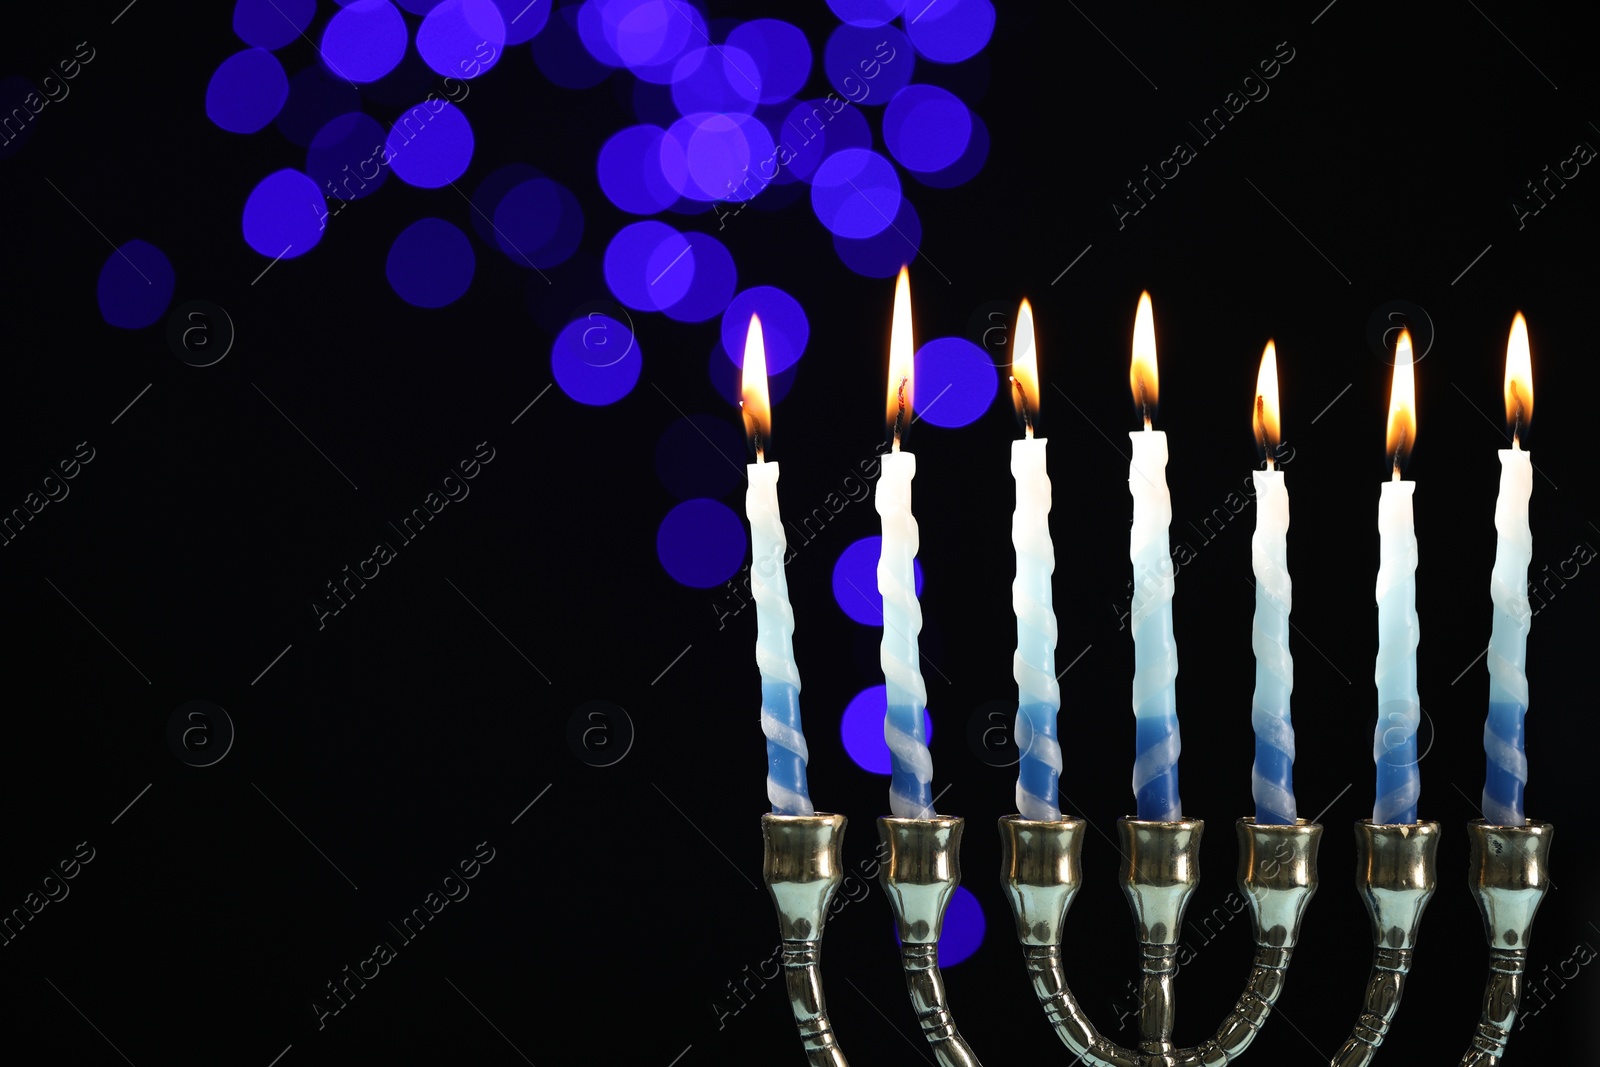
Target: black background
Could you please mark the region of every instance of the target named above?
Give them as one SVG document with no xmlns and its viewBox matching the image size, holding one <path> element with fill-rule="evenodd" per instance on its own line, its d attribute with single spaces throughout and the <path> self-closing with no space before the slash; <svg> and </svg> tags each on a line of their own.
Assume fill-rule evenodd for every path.
<svg viewBox="0 0 1600 1067">
<path fill-rule="evenodd" d="M 727 592 L 678 586 L 655 560 L 655 528 L 675 501 L 657 480 L 653 443 L 683 413 L 738 419 L 705 375 L 717 328 L 634 315 L 645 371 L 622 403 L 585 408 L 549 386 L 551 330 L 606 296 L 597 259 L 626 218 L 597 193 L 597 148 L 629 118 L 626 72 L 584 92 L 553 87 L 520 45 L 463 102 L 479 141 L 463 190 L 503 163 L 526 159 L 577 192 L 587 218 L 581 254 L 539 280 L 481 245 L 469 295 L 437 312 L 404 305 L 382 279 L 388 243 L 417 216 L 471 224 L 462 196 L 399 185 L 349 206 L 312 254 L 273 266 L 242 243 L 238 213 L 257 180 L 304 157 L 273 128 L 241 138 L 205 119 L 208 76 L 234 50 L 229 6 L 113 2 L 38 11 L 3 31 L 0 72 L 38 79 L 87 39 L 97 55 L 0 167 L 4 225 L 1 507 L 16 507 L 84 440 L 96 457 L 0 556 L 7 629 L 0 906 L 9 913 L 84 841 L 95 859 L 1 951 L 7 1043 L 75 1063 L 536 1062 L 799 1063 L 782 987 L 758 981 L 778 938 L 759 872 L 762 759 L 752 612 L 724 613 Z M 1130 1043 L 1134 942 L 1115 879 L 1114 820 L 1130 811 L 1132 644 L 1118 617 L 1127 592 L 1127 353 L 1138 291 L 1154 294 L 1176 541 L 1197 550 L 1176 581 L 1184 812 L 1210 820 L 1179 990 L 1178 1041 L 1202 1041 L 1235 999 L 1250 956 L 1246 919 L 1210 938 L 1199 920 L 1229 903 L 1236 817 L 1251 813 L 1249 508 L 1207 541 L 1192 529 L 1243 485 L 1255 460 L 1247 413 L 1263 341 L 1277 339 L 1289 444 L 1299 806 L 1323 821 L 1322 881 L 1279 1011 L 1251 1053 L 1260 1062 L 1326 1060 L 1354 1022 L 1370 959 L 1367 920 L 1353 892 L 1352 822 L 1371 812 L 1377 496 L 1389 370 L 1379 342 L 1397 300 L 1433 337 L 1418 366 L 1417 526 L 1424 818 L 1441 820 L 1440 882 L 1386 1062 L 1454 1062 L 1477 1020 L 1486 950 L 1465 881 L 1467 820 L 1478 815 L 1485 667 L 1504 339 L 1514 311 L 1528 314 L 1537 380 L 1534 576 L 1567 568 L 1531 629 L 1528 812 L 1561 826 L 1530 968 L 1545 984 L 1507 1062 L 1565 1062 L 1596 1033 L 1594 968 L 1573 969 L 1600 943 L 1593 860 L 1580 818 L 1592 800 L 1594 583 L 1574 547 L 1600 544 L 1587 462 L 1596 192 L 1588 166 L 1518 225 L 1520 187 L 1600 138 L 1590 46 L 1583 32 L 1508 4 L 1441 4 L 1400 11 L 1322 0 L 1209 13 L 1186 5 L 1005 5 L 983 55 L 953 68 L 918 61 L 915 78 L 953 88 L 990 124 L 994 146 L 982 174 L 958 190 L 908 186 L 926 231 L 912 274 L 917 333 L 999 344 L 1021 295 L 1037 310 L 1054 489 L 1055 587 L 1062 677 L 1066 808 L 1090 820 L 1085 886 L 1069 918 L 1069 978 L 1103 1032 Z M 1012 700 L 1010 412 L 1003 400 L 962 430 L 917 426 L 924 633 L 939 810 L 968 818 L 964 879 L 988 914 L 983 948 L 945 976 L 962 1031 L 990 1063 L 1063 1056 L 1029 991 L 998 884 L 995 818 L 1012 810 L 1013 769 L 987 764 L 966 737 L 990 701 Z M 775 416 L 785 512 L 811 512 L 879 446 L 891 283 L 850 274 L 803 200 L 777 210 L 669 218 L 725 240 L 747 285 L 785 287 L 811 317 L 809 351 Z M 888 783 L 849 762 L 833 724 L 853 693 L 880 680 L 876 632 L 845 619 L 828 591 L 832 561 L 878 517 L 852 502 L 789 564 L 816 804 L 851 817 L 845 856 L 852 872 L 870 860 Z M 830 921 L 823 956 L 833 1018 L 847 1054 L 864 1064 L 928 1060 L 906 1000 L 885 902 L 875 884 Z M 111 246 L 138 236 L 165 250 L 178 272 L 175 299 L 217 302 L 238 328 L 228 358 L 203 370 L 176 359 L 161 324 L 132 333 L 102 324 L 93 290 Z M 484 440 L 495 452 L 471 489 L 321 630 L 311 603 Z M 470 887 L 320 1030 L 312 1002 L 484 840 L 495 853 Z M 186 767 L 167 745 L 168 717 L 191 698 L 224 706 L 238 734 L 221 763 Z M 1212 143 L 1189 129 L 1280 48 L 1294 56 Z M 836 20 L 825 6 L 715 2 L 710 16 L 795 20 L 819 52 Z M 1199 155 L 1121 227 L 1112 202 L 1183 139 Z M 591 699 L 623 707 L 602 735 L 571 745 L 568 720 Z M 316 60 L 304 39 L 279 52 L 290 74 Z"/>
</svg>

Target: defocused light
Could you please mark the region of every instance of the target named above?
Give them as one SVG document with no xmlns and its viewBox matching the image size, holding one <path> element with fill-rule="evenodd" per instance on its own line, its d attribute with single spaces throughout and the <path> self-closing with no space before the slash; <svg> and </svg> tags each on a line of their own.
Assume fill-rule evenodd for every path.
<svg viewBox="0 0 1600 1067">
<path fill-rule="evenodd" d="M 998 392 L 999 378 L 996 367 L 977 345 L 960 337 L 944 337 L 927 341 L 916 353 L 915 377 L 918 400 L 917 415 L 920 421 L 947 428 L 961 427 L 974 422 L 988 410 Z"/>
<path fill-rule="evenodd" d="M 492 68 L 498 61 L 506 43 L 506 27 L 500 10 L 492 0 L 442 0 L 426 14 L 416 34 L 417 51 L 427 66 L 440 75 L 469 80 Z"/>
<path fill-rule="evenodd" d="M 207 117 L 219 127 L 234 133 L 248 134 L 258 132 L 278 115 L 288 96 L 288 81 L 277 58 L 265 49 L 257 47 L 238 52 L 224 60 L 213 74 L 207 86 L 205 105 Z"/>
<path fill-rule="evenodd" d="M 851 239 L 834 235 L 833 242 L 836 253 L 844 264 L 855 273 L 868 277 L 887 278 L 895 276 L 901 267 L 916 258 L 922 236 L 922 229 L 919 216 L 909 199 L 902 199 L 899 210 L 891 226 L 871 237 L 863 239 Z"/>
<path fill-rule="evenodd" d="M 438 218 L 423 218 L 411 224 L 393 242 L 386 261 L 385 272 L 390 285 L 403 300 L 417 307 L 436 308 L 445 306 L 460 298 L 469 288 L 475 270 L 475 258 L 468 238 L 452 224 Z"/>
<path fill-rule="evenodd" d="M 234 32 L 247 44 L 266 49 L 278 49 L 295 41 L 309 25 L 316 13 L 316 0 L 236 0 L 232 21 Z"/>
<path fill-rule="evenodd" d="M 866 149 L 846 149 L 829 156 L 818 168 L 812 179 L 812 206 L 818 218 L 830 231 L 843 237 L 858 239 L 872 237 L 890 226 L 901 204 L 901 187 L 893 165 L 881 155 Z"/>
<path fill-rule="evenodd" d="M 314 181 L 301 171 L 284 169 L 267 176 L 256 185 L 247 198 L 242 215 L 243 234 L 247 243 L 257 252 L 272 259 L 297 257 L 311 250 L 321 240 L 327 211 L 325 198 Z"/>
<path fill-rule="evenodd" d="M 609 289 L 621 303 L 636 310 L 659 311 L 679 301 L 688 293 L 696 268 L 691 246 L 682 234 L 664 223 L 653 221 L 633 223 L 619 231 L 607 247 L 604 260 L 604 272 Z"/>
<path fill-rule="evenodd" d="M 889 151 L 901 165 L 914 172 L 936 172 L 951 166 L 960 160 L 970 141 L 972 130 L 972 115 L 964 104 L 951 93 L 932 85 L 914 84 L 902 89 L 889 102 L 883 115 L 883 137 Z"/>
<path fill-rule="evenodd" d="M 995 10 L 989 0 L 940 0 L 925 7 L 922 13 L 910 21 L 907 28 L 912 44 L 921 55 L 936 62 L 953 63 L 967 59 L 984 49 L 992 34 L 995 20 Z"/>
<path fill-rule="evenodd" d="M 692 499 L 675 506 L 661 522 L 657 536 L 657 551 L 661 564 L 670 576 L 681 584 L 694 588 L 711 588 L 723 584 L 739 570 L 747 551 L 747 543 L 742 522 L 736 513 L 719 501 L 707 499 Z"/>
<path fill-rule="evenodd" d="M 106 259 L 99 274 L 96 296 L 101 315 L 108 324 L 125 329 L 139 329 L 154 324 L 165 312 L 175 288 L 175 274 L 168 257 L 152 244 L 135 238 L 115 249 Z"/>
<path fill-rule="evenodd" d="M 625 397 L 636 385 L 642 366 L 642 359 L 638 344 L 630 327 L 608 315 L 596 312 L 573 321 L 561 330 L 552 347 L 551 366 L 557 385 L 573 400 L 592 406 L 608 405 Z"/>
<path fill-rule="evenodd" d="M 472 129 L 464 114 L 449 101 L 435 99 L 417 104 L 399 116 L 386 138 L 386 151 L 396 176 L 408 184 L 424 188 L 437 188 L 452 182 L 464 173 L 471 160 L 475 143 Z"/>
<path fill-rule="evenodd" d="M 774 19 L 758 19 L 741 25 L 728 34 L 727 45 L 750 56 L 758 72 L 756 79 L 760 86 L 759 103 L 769 105 L 784 101 L 802 89 L 810 73 L 812 62 L 812 53 L 804 33 L 794 25 Z"/>
<path fill-rule="evenodd" d="M 307 154 L 307 174 L 327 196 L 346 201 L 360 199 L 376 191 L 388 178 L 390 168 L 380 165 L 381 154 L 375 147 L 383 142 L 384 130 L 374 119 L 358 110 L 336 117 L 323 126 L 312 139 Z"/>
<path fill-rule="evenodd" d="M 809 321 L 799 302 L 783 290 L 768 285 L 744 290 L 732 299 L 723 315 L 720 333 L 723 348 L 736 366 L 741 366 L 746 333 L 751 314 L 759 315 L 762 323 L 769 374 L 776 376 L 795 364 L 803 354 L 809 338 Z"/>
<path fill-rule="evenodd" d="M 333 15 L 324 30 L 319 52 L 327 66 L 336 76 L 355 82 L 377 81 L 396 67 L 404 56 L 407 43 L 407 30 L 404 18 L 388 0 L 356 0 Z"/>
</svg>

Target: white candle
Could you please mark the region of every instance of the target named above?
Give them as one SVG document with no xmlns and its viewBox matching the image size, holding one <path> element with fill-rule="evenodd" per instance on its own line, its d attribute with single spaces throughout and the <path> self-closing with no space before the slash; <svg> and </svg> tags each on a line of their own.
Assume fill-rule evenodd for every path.
<svg viewBox="0 0 1600 1067">
<path fill-rule="evenodd" d="M 1251 778 L 1257 825 L 1288 825 L 1296 822 L 1297 811 L 1292 779 L 1295 744 L 1290 704 L 1293 681 L 1293 664 L 1289 649 L 1289 620 L 1292 586 L 1287 566 L 1286 537 L 1289 524 L 1289 504 L 1283 472 L 1275 469 L 1274 453 L 1280 439 L 1275 345 L 1269 341 L 1263 354 L 1258 378 L 1255 423 L 1257 438 L 1266 453 L 1267 470 L 1252 472 L 1256 505 L 1256 525 L 1252 540 L 1252 562 L 1255 579 L 1255 611 L 1251 637 L 1256 669 L 1251 715 L 1257 750 Z"/>
<path fill-rule="evenodd" d="M 914 585 L 914 560 L 919 547 L 919 532 L 911 507 L 911 484 L 916 471 L 915 455 L 901 450 L 901 436 L 908 427 L 912 413 L 913 357 L 908 271 L 903 266 L 897 281 L 891 332 L 888 419 L 893 428 L 892 451 L 883 457 L 874 503 L 882 521 L 881 553 L 876 578 L 883 603 L 883 631 L 879 656 L 888 691 L 884 733 L 891 755 L 890 807 L 894 817 L 923 819 L 932 818 L 932 764 L 925 734 L 926 687 L 921 674 L 918 638 L 923 620 Z"/>
<path fill-rule="evenodd" d="M 1401 461 L 1415 443 L 1416 425 L 1412 343 L 1408 332 L 1403 330 L 1397 343 L 1389 414 L 1388 451 L 1393 457 L 1392 480 L 1382 485 L 1379 508 L 1380 563 L 1375 592 L 1379 615 L 1379 648 L 1374 675 L 1380 705 L 1374 740 L 1374 757 L 1377 774 L 1373 822 L 1379 824 L 1416 823 L 1420 786 L 1416 737 L 1422 713 L 1417 688 L 1416 650 L 1419 642 L 1419 624 L 1415 604 L 1417 553 L 1412 504 L 1415 482 L 1400 480 Z"/>
<path fill-rule="evenodd" d="M 1532 487 L 1531 455 L 1521 448 L 1521 433 L 1531 419 L 1533 403 L 1530 354 L 1525 320 L 1519 311 L 1514 318 L 1507 349 L 1505 387 L 1507 418 L 1513 426 L 1513 448 L 1499 450 L 1501 474 L 1494 518 L 1498 536 L 1491 582 L 1491 597 L 1494 609 L 1487 663 L 1490 680 L 1489 709 L 1484 735 L 1487 768 L 1482 800 L 1483 818 L 1492 825 L 1525 825 L 1523 796 L 1528 774 L 1522 722 L 1529 703 L 1529 688 L 1525 672 L 1526 643 L 1531 621 L 1526 581 L 1533 547 L 1528 510 Z"/>
<path fill-rule="evenodd" d="M 1152 307 L 1148 293 L 1142 293 L 1136 314 L 1129 382 L 1144 419 L 1144 430 L 1130 432 L 1132 451 L 1128 483 L 1134 505 L 1129 550 L 1135 579 L 1130 621 L 1136 648 L 1132 700 L 1136 723 L 1136 759 L 1133 778 L 1139 820 L 1168 821 L 1182 819 L 1177 780 L 1177 762 L 1181 748 L 1175 700 L 1175 679 L 1178 668 L 1172 621 L 1172 602 L 1175 574 L 1170 552 L 1171 502 L 1165 475 L 1168 452 L 1165 432 L 1152 429 L 1152 417 L 1159 392 Z"/>
<path fill-rule="evenodd" d="M 759 318 L 752 315 L 748 331 L 742 375 L 743 415 L 747 434 L 754 443 L 757 462 L 747 465 L 746 511 L 752 538 L 751 590 L 756 604 L 757 632 L 756 659 L 762 683 L 761 724 L 767 747 L 767 794 L 775 815 L 814 815 L 806 778 L 808 750 L 801 726 L 798 698 L 800 680 L 792 646 L 794 618 L 787 591 L 785 571 L 786 539 L 777 500 L 778 463 L 765 461 L 765 449 L 770 437 L 770 409 L 763 338 Z"/>
<path fill-rule="evenodd" d="M 1020 698 L 1014 733 L 1021 753 L 1015 795 L 1019 813 L 1027 820 L 1058 821 L 1061 815 L 1057 801 L 1062 760 L 1057 734 L 1057 716 L 1061 702 L 1055 670 L 1057 622 L 1053 607 L 1052 576 L 1056 561 L 1048 521 L 1051 504 L 1051 485 L 1046 468 L 1046 440 L 1035 436 L 1034 423 L 1040 410 L 1036 342 L 1031 306 L 1024 298 L 1019 310 L 1012 360 L 1013 397 L 1025 426 L 1025 439 L 1013 441 L 1011 463 L 1017 493 L 1011 533 L 1016 553 L 1016 573 L 1011 592 L 1017 623 L 1017 646 L 1012 667 Z"/>
</svg>

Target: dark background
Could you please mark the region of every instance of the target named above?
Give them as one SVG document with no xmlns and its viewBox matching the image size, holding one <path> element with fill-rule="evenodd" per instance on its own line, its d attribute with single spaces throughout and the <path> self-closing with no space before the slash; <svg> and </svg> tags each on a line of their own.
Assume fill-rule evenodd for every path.
<svg viewBox="0 0 1600 1067">
<path fill-rule="evenodd" d="M 656 476 L 653 444 L 684 413 L 738 419 L 705 375 L 717 327 L 635 315 L 645 372 L 620 404 L 587 408 L 550 389 L 550 330 L 606 294 L 597 260 L 624 217 L 595 188 L 595 152 L 629 117 L 625 71 L 584 92 L 551 86 L 519 45 L 464 102 L 479 143 L 464 189 L 504 162 L 527 159 L 576 192 L 587 216 L 581 253 L 541 282 L 481 245 L 471 292 L 437 312 L 402 304 L 381 276 L 393 235 L 425 213 L 470 226 L 465 199 L 396 183 L 346 212 L 313 253 L 272 267 L 241 242 L 238 212 L 258 178 L 304 157 L 272 128 L 240 138 L 205 119 L 204 88 L 215 65 L 238 48 L 227 3 L 184 7 L 117 0 L 7 17 L 0 72 L 37 79 L 86 39 L 98 54 L 0 169 L 5 228 L 0 502 L 9 511 L 84 440 L 96 456 L 0 557 L 7 626 L 0 905 L 9 913 L 84 841 L 95 857 L 1 954 L 8 1044 L 72 1063 L 567 1062 L 800 1063 L 782 987 L 756 978 L 778 941 L 760 872 L 763 796 L 753 612 L 722 615 L 726 592 L 677 585 L 655 559 L 655 528 L 675 501 Z M 1439 885 L 1385 1062 L 1455 1062 L 1477 1020 L 1486 949 L 1465 881 L 1466 832 L 1481 787 L 1485 668 L 1504 340 L 1514 311 L 1529 316 L 1537 384 L 1534 577 L 1567 569 L 1531 628 L 1528 813 L 1561 825 L 1529 970 L 1546 981 L 1507 1062 L 1562 1062 L 1597 1033 L 1595 968 L 1597 867 L 1578 816 L 1592 800 L 1594 610 L 1600 582 L 1571 560 L 1576 545 L 1600 545 L 1587 450 L 1597 192 L 1588 166 L 1518 228 L 1519 189 L 1599 137 L 1591 45 L 1578 29 L 1503 2 L 1396 9 L 1319 0 L 1209 14 L 1186 5 L 1004 5 L 987 50 L 955 68 L 918 61 L 915 78 L 952 87 L 989 123 L 994 147 L 980 176 L 953 191 L 907 184 L 926 231 L 912 274 L 918 336 L 963 335 L 995 347 L 1023 294 L 1038 314 L 1051 464 L 1061 668 L 1065 807 L 1089 819 L 1085 886 L 1069 918 L 1070 979 L 1100 1029 L 1131 1044 L 1135 944 L 1115 879 L 1114 820 L 1130 811 L 1132 646 L 1118 618 L 1127 593 L 1127 349 L 1139 290 L 1155 297 L 1176 541 L 1198 550 L 1176 581 L 1185 813 L 1209 820 L 1175 1035 L 1185 1045 L 1207 1038 L 1245 981 L 1248 920 L 1209 935 L 1198 923 L 1232 892 L 1233 819 L 1251 812 L 1249 509 L 1207 543 L 1191 529 L 1244 483 L 1255 457 L 1246 414 L 1262 343 L 1276 337 L 1292 461 L 1296 786 L 1303 815 L 1323 814 L 1322 885 L 1277 1015 L 1256 1044 L 1254 1062 L 1324 1061 L 1354 1022 L 1370 959 L 1368 921 L 1352 890 L 1353 822 L 1371 812 L 1377 498 L 1389 372 L 1379 338 L 1394 321 L 1419 328 L 1417 494 L 1424 817 L 1444 823 Z M 1028 988 L 998 883 L 995 818 L 1012 810 L 1013 771 L 968 742 L 969 723 L 1012 699 L 1010 412 L 1003 398 L 975 425 L 916 428 L 925 651 L 939 810 L 969 819 L 963 866 L 989 923 L 982 949 L 945 975 L 961 1030 L 991 1063 L 1062 1055 Z M 775 417 L 785 513 L 809 513 L 879 446 L 891 283 L 850 274 L 803 200 L 778 211 L 745 211 L 722 231 L 746 285 L 782 286 L 810 315 L 809 351 Z M 833 559 L 878 523 L 866 502 L 850 504 L 789 564 L 816 804 L 851 817 L 845 859 L 854 872 L 871 857 L 888 784 L 847 759 L 835 723 L 853 693 L 878 681 L 877 633 L 844 618 L 828 591 Z M 886 905 L 877 886 L 830 921 L 824 951 L 829 1004 L 845 1051 L 862 1064 L 929 1060 L 906 1001 Z M 228 358 L 204 370 L 179 361 L 160 326 L 130 332 L 103 325 L 93 291 L 110 246 L 137 236 L 162 247 L 178 271 L 175 298 L 223 305 L 238 330 Z M 483 440 L 496 451 L 471 490 L 320 631 L 310 603 Z M 484 840 L 495 857 L 423 933 L 320 1030 L 311 1003 Z M 237 734 L 224 760 L 199 769 L 179 761 L 165 731 L 175 708 L 197 698 L 223 707 Z M 1212 144 L 1189 130 L 1282 41 L 1294 57 Z M 1199 156 L 1120 228 L 1112 202 L 1183 139 Z M 710 17 L 784 17 L 804 27 L 818 56 L 837 19 L 823 6 L 716 2 Z M 568 726 L 591 699 L 625 708 L 584 745 Z M 290 74 L 315 60 L 304 40 L 279 52 Z M 716 232 L 708 214 L 668 221 Z"/>
</svg>

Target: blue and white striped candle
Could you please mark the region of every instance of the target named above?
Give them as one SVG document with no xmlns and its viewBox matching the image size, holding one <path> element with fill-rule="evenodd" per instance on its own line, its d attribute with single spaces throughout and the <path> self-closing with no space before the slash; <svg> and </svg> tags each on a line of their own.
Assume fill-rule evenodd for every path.
<svg viewBox="0 0 1600 1067">
<path fill-rule="evenodd" d="M 908 272 L 903 266 L 897 281 L 891 330 L 887 420 L 893 434 L 892 451 L 882 457 L 881 470 L 875 493 L 875 507 L 881 517 L 881 551 L 876 580 L 883 603 L 883 629 L 879 658 L 886 678 L 887 702 L 884 730 L 891 757 L 890 814 L 899 818 L 927 819 L 933 816 L 932 764 L 925 731 L 926 687 L 921 673 L 918 640 L 923 618 L 914 585 L 914 561 L 919 545 L 918 527 L 911 508 L 911 485 L 916 470 L 915 455 L 901 450 L 901 438 L 912 418 L 914 346 L 912 338 Z"/>
<path fill-rule="evenodd" d="M 794 617 L 787 591 L 785 571 L 786 539 L 777 499 L 778 463 L 764 460 L 771 424 L 764 346 L 760 320 L 752 314 L 747 335 L 742 376 L 742 407 L 746 433 L 755 446 L 756 462 L 747 466 L 746 513 L 752 529 L 751 589 L 756 605 L 757 632 L 756 657 L 762 685 L 761 724 L 766 740 L 768 767 L 766 787 L 774 815 L 814 815 L 805 773 L 809 754 L 801 726 L 799 703 L 800 678 L 792 647 Z"/>
<path fill-rule="evenodd" d="M 1152 417 L 1159 393 L 1152 305 L 1147 292 L 1141 294 L 1135 321 L 1130 378 L 1134 399 L 1143 414 L 1144 430 L 1130 432 L 1132 451 L 1128 484 L 1133 503 L 1130 549 L 1134 586 L 1131 609 L 1131 627 L 1135 644 L 1135 671 L 1131 696 L 1136 725 L 1136 757 L 1133 778 L 1138 820 L 1167 821 L 1182 819 L 1176 767 L 1181 748 L 1175 698 L 1175 680 L 1178 668 L 1172 620 L 1175 571 L 1170 552 L 1171 502 L 1165 475 L 1168 452 L 1165 432 L 1152 430 Z"/>
<path fill-rule="evenodd" d="M 1283 472 L 1275 469 L 1275 451 L 1281 439 L 1278 385 L 1274 342 L 1268 341 L 1261 360 L 1253 414 L 1256 437 L 1266 456 L 1266 470 L 1253 471 L 1257 520 L 1251 543 L 1255 590 L 1255 611 L 1251 636 L 1256 668 L 1251 721 L 1256 743 L 1251 785 L 1258 825 L 1291 825 L 1298 815 L 1292 779 L 1295 745 L 1290 700 L 1293 684 L 1293 664 L 1289 649 L 1289 620 L 1292 586 L 1287 566 L 1286 537 L 1289 521 L 1289 504 Z"/>
<path fill-rule="evenodd" d="M 1521 448 L 1521 434 L 1531 419 L 1533 400 L 1530 354 L 1525 320 L 1519 311 L 1514 319 L 1507 347 L 1505 386 L 1507 420 L 1513 427 L 1512 448 L 1499 450 L 1501 474 L 1494 518 L 1498 539 L 1491 581 L 1493 620 L 1487 659 L 1490 682 L 1489 708 L 1484 735 L 1487 773 L 1482 798 L 1483 818 L 1492 825 L 1522 826 L 1526 822 L 1523 803 L 1527 774 L 1523 722 L 1529 701 L 1529 687 L 1525 671 L 1526 643 L 1531 621 L 1531 610 L 1527 594 L 1527 575 L 1533 550 L 1528 508 L 1532 487 L 1531 455 Z"/>
<path fill-rule="evenodd" d="M 1034 436 L 1040 396 L 1035 332 L 1031 307 L 1025 298 L 1019 310 L 1013 347 L 1012 376 L 1013 398 L 1024 425 L 1025 438 L 1012 443 L 1011 467 L 1017 491 L 1011 532 L 1016 554 L 1016 573 L 1012 588 L 1013 606 L 1017 621 L 1017 644 L 1013 664 L 1019 702 L 1014 734 L 1021 753 L 1015 798 L 1020 815 L 1027 820 L 1060 821 L 1057 799 L 1062 756 L 1057 735 L 1057 717 L 1061 702 L 1055 668 L 1055 653 L 1058 631 L 1053 605 L 1052 576 L 1056 561 L 1048 521 L 1051 504 L 1051 486 L 1046 467 L 1046 439 Z"/>
<path fill-rule="evenodd" d="M 1417 821 L 1420 780 L 1416 738 L 1422 712 L 1417 687 L 1416 651 L 1419 641 L 1419 624 L 1415 604 L 1417 551 L 1412 504 L 1416 482 L 1401 480 L 1401 463 L 1413 446 L 1416 433 L 1415 391 L 1410 332 L 1403 330 L 1397 343 L 1388 422 L 1387 449 L 1392 459 L 1392 479 L 1382 486 L 1379 505 L 1380 563 L 1375 593 L 1379 617 L 1379 644 L 1375 672 L 1379 709 L 1374 740 L 1376 791 L 1372 821 L 1376 824 L 1411 824 Z"/>
</svg>

